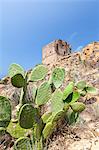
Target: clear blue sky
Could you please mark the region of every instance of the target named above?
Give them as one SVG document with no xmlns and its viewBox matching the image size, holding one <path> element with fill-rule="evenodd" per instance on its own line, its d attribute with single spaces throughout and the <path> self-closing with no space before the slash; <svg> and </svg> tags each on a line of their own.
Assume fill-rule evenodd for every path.
<svg viewBox="0 0 99 150">
<path fill-rule="evenodd" d="M 0 77 L 2 77 L 7 74 L 8 68 L 8 66 L 12 63 L 17 63 L 21 65 L 27 70 L 31 68 L 35 65 L 39 63 L 41 63 L 42 57 L 42 47 L 52 41 L 56 39 L 62 39 L 68 41 L 72 46 L 75 51 L 80 49 L 83 45 L 84 46 L 90 42 L 95 41 L 99 41 L 99 0 L 0 0 Z"/>
</svg>

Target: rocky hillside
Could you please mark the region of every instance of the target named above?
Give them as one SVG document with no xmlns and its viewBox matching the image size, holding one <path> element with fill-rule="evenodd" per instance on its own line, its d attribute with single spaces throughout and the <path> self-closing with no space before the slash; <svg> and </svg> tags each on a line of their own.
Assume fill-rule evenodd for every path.
<svg viewBox="0 0 99 150">
<path fill-rule="evenodd" d="M 49 71 L 49 72 L 47 77 L 48 79 L 52 69 L 57 66 L 65 68 L 66 76 L 62 89 L 66 86 L 69 81 L 73 80 L 76 82 L 80 80 L 85 80 L 88 84 L 92 85 L 98 89 L 99 89 L 99 42 L 94 42 L 89 44 L 83 48 L 81 52 L 73 53 L 71 53 L 71 49 L 70 48 L 70 53 L 66 54 L 66 44 L 62 43 L 65 48 L 57 49 L 62 51 L 57 53 L 54 51 L 55 43 L 55 41 L 53 45 L 53 43 L 49 44 L 44 48 L 43 53 L 43 58 L 42 63 L 48 67 Z M 71 127 L 67 128 L 67 124 L 63 123 L 63 128 L 61 128 L 57 129 L 47 144 L 47 149 L 50 150 L 98 150 L 99 148 L 99 96 L 98 91 L 96 95 L 86 95 L 88 96 L 84 98 L 86 99 L 80 99 L 86 104 L 86 108 L 84 112 L 82 112 L 81 117 L 80 123 L 75 126 L 76 127 Z M 20 93 L 20 90 L 16 88 L 16 89 L 11 85 L 9 77 L 6 77 L 0 81 L 0 95 L 7 96 L 12 101 L 13 107 L 18 104 L 19 97 Z M 31 83 L 28 87 L 29 94 L 28 97 L 30 97 L 31 93 L 31 85 L 32 87 Z M 53 50 L 53 54 L 52 52 L 49 56 L 49 50 Z M 46 58 L 46 55 L 46 51 L 48 51 L 48 54 Z M 61 47 L 59 42 L 59 46 Z M 67 47 L 69 48 L 68 44 Z"/>
</svg>

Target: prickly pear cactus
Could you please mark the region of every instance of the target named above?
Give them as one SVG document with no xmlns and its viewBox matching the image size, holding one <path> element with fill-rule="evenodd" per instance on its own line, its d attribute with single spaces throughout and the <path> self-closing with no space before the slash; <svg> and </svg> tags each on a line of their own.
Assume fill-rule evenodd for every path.
<svg viewBox="0 0 99 150">
<path fill-rule="evenodd" d="M 52 73 L 52 81 L 55 87 L 58 88 L 61 86 L 64 80 L 65 75 L 65 71 L 61 68 L 55 68 L 53 72 Z"/>
<path fill-rule="evenodd" d="M 24 70 L 20 65 L 16 64 L 11 64 L 9 68 L 8 73 L 9 77 L 11 77 L 11 79 L 14 75 L 19 74 L 20 74 L 24 76 Z"/>
<path fill-rule="evenodd" d="M 65 116 L 65 111 L 63 110 L 59 111 L 57 113 L 53 113 L 52 123 L 53 122 L 54 123 L 58 121 L 59 119 L 63 118 L 64 114 Z"/>
<path fill-rule="evenodd" d="M 24 104 L 21 108 L 19 114 L 19 123 L 21 127 L 27 129 L 32 128 L 34 123 L 35 123 L 35 118 L 37 113 L 37 109 L 32 106 L 31 104 Z"/>
<path fill-rule="evenodd" d="M 69 108 L 69 105 L 70 104 L 66 103 L 65 102 L 63 110 L 64 110 L 66 113 Z"/>
<path fill-rule="evenodd" d="M 32 150 L 32 147 L 30 143 L 30 139 L 26 137 L 22 137 L 17 140 L 16 141 L 14 145 L 14 150 Z"/>
<path fill-rule="evenodd" d="M 50 113 L 44 113 L 42 116 L 43 123 L 47 123 L 47 122 L 49 118 L 52 114 L 52 112 L 48 112 Z"/>
<path fill-rule="evenodd" d="M 63 99 L 63 94 L 61 90 L 59 89 L 57 89 L 53 94 L 51 100 L 51 104 L 52 112 L 56 113 L 62 110 L 63 110 L 64 105 L 63 101 L 62 97 Z"/>
<path fill-rule="evenodd" d="M 66 115 L 66 119 L 69 125 L 74 124 L 75 124 L 78 118 L 78 112 L 74 112 L 71 108 L 67 111 Z"/>
<path fill-rule="evenodd" d="M 78 89 L 83 90 L 86 86 L 86 82 L 84 81 L 79 81 L 76 86 L 77 86 Z"/>
<path fill-rule="evenodd" d="M 25 84 L 25 80 L 23 76 L 21 75 L 23 74 L 18 74 L 14 75 L 11 79 L 11 82 L 13 86 L 19 88 L 24 87 Z"/>
<path fill-rule="evenodd" d="M 51 88 L 50 84 L 47 83 L 49 82 L 45 82 L 42 84 L 41 85 L 38 89 L 36 99 L 36 104 L 39 106 L 44 104 L 48 102 L 48 101 L 51 97 Z"/>
<path fill-rule="evenodd" d="M 47 139 L 52 133 L 54 128 L 54 124 L 52 122 L 48 122 L 45 126 L 43 130 L 43 135 L 44 139 Z"/>
<path fill-rule="evenodd" d="M 47 73 L 47 68 L 43 65 L 39 65 L 37 66 L 33 69 L 31 73 L 30 78 L 29 80 L 34 81 L 38 81 L 44 79 Z"/>
<path fill-rule="evenodd" d="M 31 129 L 26 130 L 28 129 L 21 128 L 18 122 L 16 123 L 14 123 L 11 121 L 7 128 L 7 132 L 9 132 L 12 137 L 15 138 L 19 138 L 25 136 L 30 130 Z"/>
<path fill-rule="evenodd" d="M 0 127 L 0 142 L 2 137 L 6 132 L 6 129 L 2 127 Z"/>
<path fill-rule="evenodd" d="M 35 124 L 34 127 L 33 131 L 34 129 L 33 135 L 36 141 L 37 139 L 39 141 L 41 138 L 43 126 L 43 124 Z"/>
<path fill-rule="evenodd" d="M 84 90 L 80 90 L 79 92 L 81 96 L 84 96 L 88 93 Z"/>
<path fill-rule="evenodd" d="M 70 103 L 70 104 L 76 102 L 80 97 L 80 93 L 76 91 L 73 91 L 73 94 L 72 99 Z"/>
<path fill-rule="evenodd" d="M 7 127 L 8 126 L 11 119 L 11 106 L 9 101 L 6 97 L 0 96 L 0 127 Z"/>
<path fill-rule="evenodd" d="M 43 143 L 42 136 L 40 140 L 35 142 L 36 147 L 35 150 L 43 150 Z"/>
<path fill-rule="evenodd" d="M 92 87 L 86 87 L 86 91 L 91 94 L 96 94 L 97 92 L 96 88 Z"/>
<path fill-rule="evenodd" d="M 63 100 L 65 100 L 69 95 L 70 94 L 73 92 L 74 84 L 73 82 L 70 82 L 67 86 L 63 92 Z"/>
<path fill-rule="evenodd" d="M 83 111 L 85 108 L 85 104 L 84 104 L 80 102 L 76 102 L 72 104 L 71 103 L 71 107 L 74 112 L 79 112 L 79 113 Z"/>
<path fill-rule="evenodd" d="M 35 100 L 37 92 L 37 86 L 35 85 L 33 85 L 32 94 L 33 100 Z"/>
</svg>

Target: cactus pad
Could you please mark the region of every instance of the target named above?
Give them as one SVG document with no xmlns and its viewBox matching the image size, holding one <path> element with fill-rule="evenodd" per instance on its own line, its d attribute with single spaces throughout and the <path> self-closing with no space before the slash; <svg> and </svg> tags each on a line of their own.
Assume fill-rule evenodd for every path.
<svg viewBox="0 0 99 150">
<path fill-rule="evenodd" d="M 43 128 L 43 124 L 36 124 L 35 123 L 34 128 L 33 132 L 34 130 L 33 135 L 36 140 L 40 140 Z"/>
<path fill-rule="evenodd" d="M 23 76 L 21 75 L 23 74 L 17 74 L 11 78 L 11 81 L 12 85 L 18 88 L 20 88 L 24 86 L 25 84 L 25 80 Z"/>
<path fill-rule="evenodd" d="M 43 123 L 47 123 L 47 122 L 49 118 L 52 114 L 52 112 L 48 112 L 50 113 L 44 113 L 42 116 Z"/>
<path fill-rule="evenodd" d="M 72 101 L 71 100 L 70 104 L 76 102 L 80 97 L 80 93 L 76 91 L 73 92 Z"/>
<path fill-rule="evenodd" d="M 53 94 L 52 96 L 51 103 L 52 112 L 56 113 L 62 110 L 63 110 L 64 104 L 62 98 L 63 98 L 63 94 L 61 90 L 59 89 L 57 89 Z"/>
<path fill-rule="evenodd" d="M 86 82 L 84 81 L 79 81 L 76 86 L 77 88 L 83 90 L 86 86 Z"/>
<path fill-rule="evenodd" d="M 12 120 L 7 128 L 7 132 L 9 132 L 12 137 L 15 138 L 19 138 L 25 136 L 30 130 L 31 129 L 26 130 L 28 129 L 24 129 L 20 127 L 19 123 L 13 123 Z"/>
<path fill-rule="evenodd" d="M 87 92 L 85 90 L 84 88 L 84 90 L 80 90 L 79 92 L 81 96 L 85 96 Z"/>
<path fill-rule="evenodd" d="M 17 74 L 22 74 L 20 75 L 24 76 L 24 70 L 20 65 L 16 64 L 11 64 L 8 71 L 8 75 L 12 78 L 13 76 Z"/>
<path fill-rule="evenodd" d="M 6 97 L 0 96 L 0 127 L 7 127 L 8 126 L 11 119 L 11 106 L 9 101 Z"/>
<path fill-rule="evenodd" d="M 65 103 L 64 106 L 63 110 L 66 112 L 67 112 L 69 108 L 69 104 L 67 103 Z"/>
<path fill-rule="evenodd" d="M 61 68 L 55 68 L 52 74 L 52 81 L 55 87 L 58 88 L 61 86 L 64 80 L 65 75 L 65 71 Z"/>
<path fill-rule="evenodd" d="M 42 84 L 41 85 L 38 89 L 36 99 L 36 104 L 39 106 L 46 103 L 47 101 L 48 103 L 48 101 L 51 97 L 51 86 L 46 82 L 45 82 Z"/>
<path fill-rule="evenodd" d="M 0 142 L 2 137 L 6 132 L 6 129 L 2 127 L 0 127 Z"/>
<path fill-rule="evenodd" d="M 75 112 L 71 109 L 70 108 L 66 114 L 66 119 L 69 125 L 75 123 L 76 123 L 78 116 L 78 112 Z"/>
<path fill-rule="evenodd" d="M 92 87 L 86 87 L 86 91 L 91 94 L 96 94 L 97 93 L 96 88 Z"/>
<path fill-rule="evenodd" d="M 29 80 L 34 81 L 38 81 L 44 79 L 47 73 L 47 68 L 43 65 L 39 65 L 37 66 L 33 69 L 31 73 L 30 78 Z"/>
<path fill-rule="evenodd" d="M 35 123 L 35 118 L 37 113 L 37 109 L 32 106 L 31 104 L 24 104 L 21 108 L 19 114 L 19 123 L 22 128 L 27 129 L 32 128 L 34 123 Z"/>
<path fill-rule="evenodd" d="M 35 100 L 37 92 L 37 86 L 35 85 L 33 85 L 32 94 L 33 100 Z"/>
<path fill-rule="evenodd" d="M 80 102 L 76 102 L 72 104 L 71 103 L 71 107 L 74 112 L 82 112 L 85 108 L 85 104 L 84 104 Z"/>
<path fill-rule="evenodd" d="M 59 119 L 63 118 L 63 117 L 65 113 L 62 109 L 61 111 L 56 112 L 58 113 L 53 113 L 52 123 L 53 121 L 53 123 L 58 121 Z"/>
<path fill-rule="evenodd" d="M 37 140 L 37 150 L 43 150 L 43 140 L 41 136 L 41 138 L 38 142 Z"/>
<path fill-rule="evenodd" d="M 54 127 L 54 126 L 52 122 L 48 122 L 45 126 L 43 130 L 43 134 L 45 140 L 47 138 L 52 134 Z"/>
<path fill-rule="evenodd" d="M 73 82 L 70 82 L 67 86 L 63 92 L 63 100 L 65 100 L 69 95 L 70 94 L 73 92 L 74 84 Z"/>
<path fill-rule="evenodd" d="M 30 139 L 26 137 L 22 137 L 17 140 L 16 141 L 14 145 L 14 150 L 32 150 L 31 144 L 30 143 Z"/>
</svg>

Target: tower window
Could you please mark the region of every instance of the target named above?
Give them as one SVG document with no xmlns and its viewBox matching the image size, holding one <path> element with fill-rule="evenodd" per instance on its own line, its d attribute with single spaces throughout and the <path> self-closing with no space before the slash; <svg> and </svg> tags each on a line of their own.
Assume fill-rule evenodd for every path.
<svg viewBox="0 0 99 150">
<path fill-rule="evenodd" d="M 58 50 L 58 44 L 56 44 L 56 50 Z"/>
</svg>

